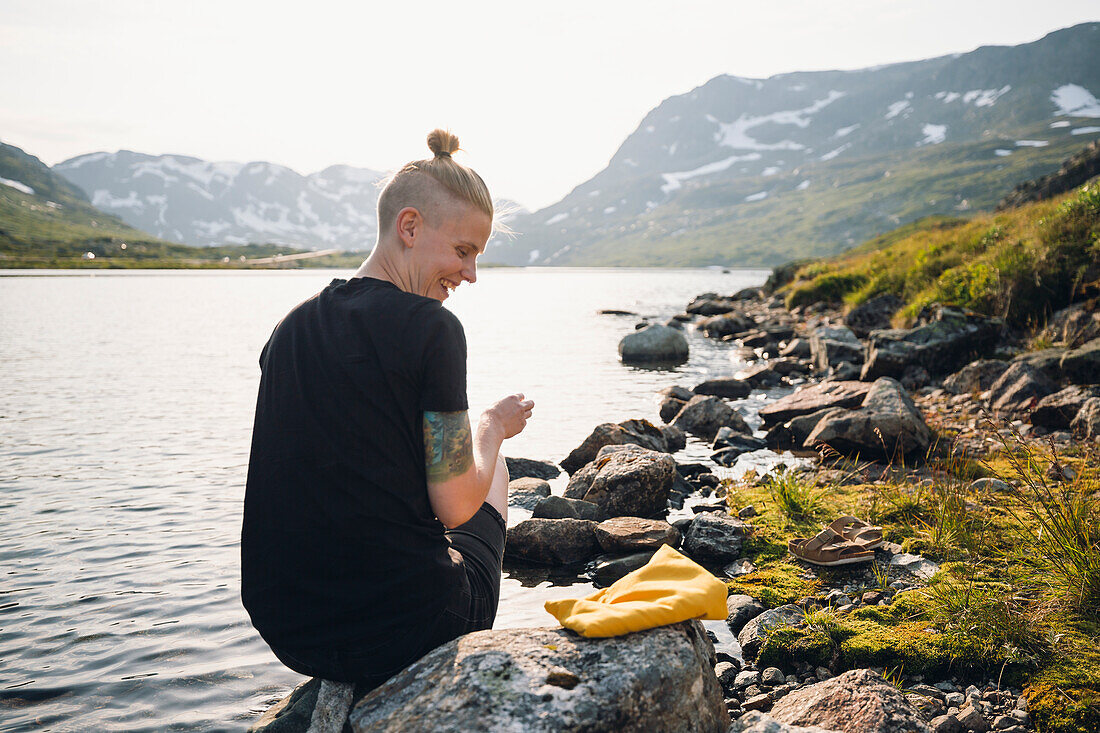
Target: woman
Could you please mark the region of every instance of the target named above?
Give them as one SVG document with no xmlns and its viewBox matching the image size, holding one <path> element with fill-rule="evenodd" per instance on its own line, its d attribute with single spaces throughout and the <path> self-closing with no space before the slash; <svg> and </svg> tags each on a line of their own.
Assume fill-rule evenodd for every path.
<svg viewBox="0 0 1100 733">
<path fill-rule="evenodd" d="M 378 243 L 351 280 L 334 280 L 325 290 L 293 309 L 276 328 L 259 358 L 262 370 L 249 467 L 242 535 L 242 598 L 255 626 L 282 662 L 299 673 L 358 684 L 360 693 L 380 684 L 435 647 L 465 633 L 491 627 L 497 607 L 507 508 L 507 470 L 499 454 L 502 441 L 523 431 L 534 404 L 519 394 L 503 398 L 484 412 L 472 432 L 466 395 L 466 345 L 461 323 L 440 305 L 461 282 L 476 282 L 476 258 L 483 252 L 492 230 L 493 202 L 480 175 L 452 160 L 459 139 L 437 129 L 427 137 L 433 158 L 409 163 L 393 176 L 378 198 Z"/>
</svg>

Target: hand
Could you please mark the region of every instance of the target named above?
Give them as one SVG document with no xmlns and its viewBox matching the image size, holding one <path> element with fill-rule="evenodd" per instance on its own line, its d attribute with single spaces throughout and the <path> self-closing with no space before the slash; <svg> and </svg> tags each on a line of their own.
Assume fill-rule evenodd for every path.
<svg viewBox="0 0 1100 733">
<path fill-rule="evenodd" d="M 534 404 L 533 400 L 525 400 L 523 394 L 514 394 L 500 400 L 484 411 L 481 420 L 500 430 L 505 440 L 521 433 L 532 414 Z"/>
</svg>

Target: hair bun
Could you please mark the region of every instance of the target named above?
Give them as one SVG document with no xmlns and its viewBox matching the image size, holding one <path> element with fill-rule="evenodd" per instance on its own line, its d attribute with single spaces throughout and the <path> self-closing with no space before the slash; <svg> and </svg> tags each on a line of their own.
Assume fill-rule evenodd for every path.
<svg viewBox="0 0 1100 733">
<path fill-rule="evenodd" d="M 438 128 L 429 133 L 427 140 L 427 144 L 434 156 L 438 157 L 443 156 L 448 157 L 459 149 L 459 139 L 449 131 Z"/>
</svg>

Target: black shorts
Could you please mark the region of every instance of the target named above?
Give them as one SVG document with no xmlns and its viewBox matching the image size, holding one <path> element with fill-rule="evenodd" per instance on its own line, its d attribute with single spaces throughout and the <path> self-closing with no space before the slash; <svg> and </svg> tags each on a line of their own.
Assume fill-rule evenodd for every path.
<svg viewBox="0 0 1100 733">
<path fill-rule="evenodd" d="M 463 569 L 462 580 L 434 627 L 428 631 L 418 649 L 400 669 L 378 671 L 370 653 L 353 645 L 340 648 L 295 649 L 272 645 L 272 652 L 288 667 L 304 675 L 331 680 L 357 683 L 356 696 L 379 686 L 392 676 L 437 647 L 467 633 L 491 628 L 495 619 L 499 598 L 502 559 L 505 545 L 506 525 L 499 512 L 486 502 L 468 522 L 445 532 L 452 546 L 452 556 Z"/>
</svg>

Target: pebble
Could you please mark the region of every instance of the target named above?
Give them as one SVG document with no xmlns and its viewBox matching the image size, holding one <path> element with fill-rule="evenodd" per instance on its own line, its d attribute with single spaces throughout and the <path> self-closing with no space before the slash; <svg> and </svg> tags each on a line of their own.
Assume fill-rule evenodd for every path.
<svg viewBox="0 0 1100 733">
<path fill-rule="evenodd" d="M 752 670 L 744 670 L 746 671 L 739 672 L 734 679 L 733 686 L 737 688 L 744 688 L 759 683 L 759 672 Z"/>
<path fill-rule="evenodd" d="M 784 684 L 786 681 L 786 677 L 780 669 L 773 667 L 764 669 L 761 675 L 761 680 L 764 685 L 773 687 Z"/>
</svg>

